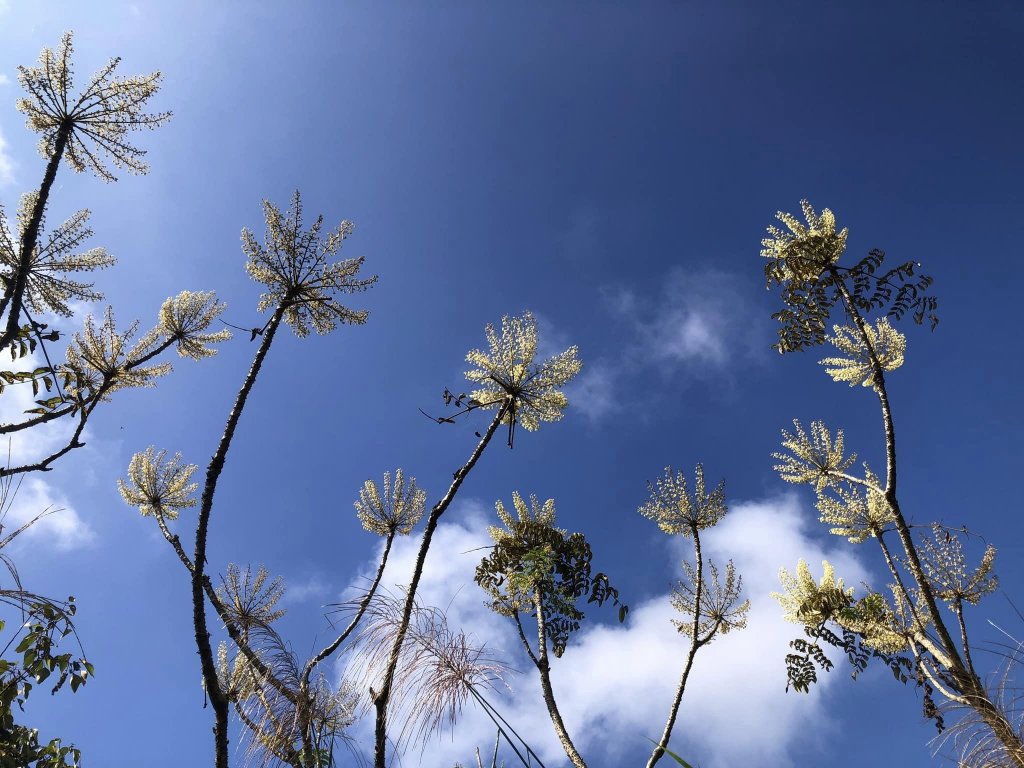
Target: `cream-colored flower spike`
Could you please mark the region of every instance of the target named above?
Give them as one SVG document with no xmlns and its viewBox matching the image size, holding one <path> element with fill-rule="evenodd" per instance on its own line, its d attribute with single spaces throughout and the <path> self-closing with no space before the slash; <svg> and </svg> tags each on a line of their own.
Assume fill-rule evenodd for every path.
<svg viewBox="0 0 1024 768">
<path fill-rule="evenodd" d="M 836 607 L 852 600 L 853 588 L 846 588 L 842 579 L 836 579 L 833 566 L 827 561 L 822 561 L 823 575 L 819 582 L 815 581 L 805 560 L 800 559 L 795 574 L 791 574 L 784 568 L 780 570 L 779 578 L 784 592 L 769 595 L 780 602 L 785 620 L 795 623 L 813 625 L 832 616 Z"/>
<path fill-rule="evenodd" d="M 848 231 L 846 227 L 837 233 L 834 214 L 828 209 L 823 209 L 819 216 L 807 200 L 802 200 L 801 205 L 806 223 L 800 222 L 798 218 L 788 213 L 778 212 L 776 218 L 785 226 L 785 230 L 770 225 L 767 229 L 769 236 L 762 240 L 761 256 L 773 260 L 773 267 L 769 276 L 777 283 L 786 280 L 803 281 L 815 279 L 829 266 L 837 262 L 845 250 Z"/>
<path fill-rule="evenodd" d="M 231 339 L 231 332 L 225 328 L 214 332 L 207 332 L 208 327 L 225 309 L 226 305 L 218 300 L 214 292 L 199 292 L 183 291 L 176 296 L 168 298 L 161 307 L 159 314 L 159 330 L 168 337 L 174 339 L 180 356 L 198 360 L 215 355 L 217 351 L 207 345 Z"/>
<path fill-rule="evenodd" d="M 834 335 L 827 339 L 845 356 L 825 358 L 818 363 L 826 367 L 826 372 L 837 382 L 847 382 L 852 386 L 859 384 L 866 387 L 872 387 L 876 385 L 872 362 L 872 351 L 884 372 L 892 371 L 903 365 L 906 346 L 906 336 L 891 326 L 887 317 L 880 317 L 873 328 L 869 323 L 864 326 L 867 343 L 858 328 L 849 326 L 833 326 Z"/>
<path fill-rule="evenodd" d="M 505 527 L 489 526 L 488 531 L 493 541 L 497 543 L 516 536 L 517 521 L 521 523 L 532 522 L 545 527 L 553 528 L 556 517 L 556 512 L 554 499 L 549 499 L 542 503 L 534 494 L 529 497 L 529 505 L 518 491 L 513 491 L 512 498 L 517 517 L 513 516 L 500 499 L 496 503 L 496 511 L 499 518 Z M 564 533 L 563 529 L 554 529 Z"/>
<path fill-rule="evenodd" d="M 782 446 L 789 453 L 773 453 L 772 457 L 781 462 L 773 467 L 785 482 L 813 484 L 819 492 L 827 486 L 836 484 L 836 473 L 843 473 L 856 459 L 856 454 L 852 454 L 848 457 L 844 457 L 844 438 L 842 430 L 838 430 L 834 440 L 828 430 L 822 422 L 816 421 L 811 423 L 811 435 L 807 434 L 799 421 L 794 420 L 795 434 L 791 434 L 784 430 Z"/>
<path fill-rule="evenodd" d="M 129 345 L 138 328 L 137 320 L 123 333 L 117 333 L 112 309 L 108 306 L 101 326 L 97 328 L 91 315 L 86 316 L 82 333 L 75 334 L 66 351 L 67 366 L 75 376 L 70 389 L 73 394 L 91 395 L 107 384 L 107 388 L 103 399 L 116 390 L 134 387 L 150 387 L 155 385 L 155 379 L 168 373 L 172 366 L 167 363 L 146 366 L 141 364 L 155 353 L 159 340 L 159 334 L 154 330 L 142 335 L 134 345 Z"/>
<path fill-rule="evenodd" d="M 260 244 L 248 229 L 242 229 L 242 248 L 248 258 L 246 269 L 253 279 L 265 285 L 270 290 L 262 295 L 257 309 L 262 312 L 284 301 L 288 304 L 283 318 L 297 336 L 304 337 L 313 329 L 320 334 L 327 334 L 339 324 L 364 324 L 369 312 L 352 310 L 338 303 L 332 296 L 337 293 L 363 292 L 377 281 L 377 277 L 356 278 L 365 257 L 329 263 L 355 228 L 351 221 L 342 221 L 337 230 L 328 233 L 325 239 L 320 237 L 323 221 L 320 215 L 307 232 L 302 230 L 302 210 L 300 193 L 296 191 L 286 215 L 269 201 L 263 200 L 266 227 L 265 244 Z"/>
<path fill-rule="evenodd" d="M 569 401 L 561 389 L 578 374 L 581 368 L 577 347 L 573 346 L 540 364 L 534 364 L 537 348 L 537 333 L 535 317 L 529 311 L 519 317 L 503 317 L 500 337 L 493 325 L 488 324 L 485 330 L 489 348 L 487 353 L 476 348 L 467 354 L 466 361 L 475 367 L 465 373 L 466 379 L 481 386 L 471 394 L 472 399 L 485 407 L 505 407 L 503 423 L 519 423 L 528 430 L 535 431 L 541 422 L 552 422 L 560 420 Z"/>
<path fill-rule="evenodd" d="M 690 494 L 684 472 L 674 473 L 671 467 L 666 468 L 665 475 L 654 483 L 648 483 L 651 498 L 638 509 L 639 513 L 655 521 L 664 532 L 671 535 L 691 535 L 694 528 L 701 530 L 714 526 L 724 517 L 728 510 L 725 500 L 724 481 L 708 494 L 706 490 L 703 467 L 698 463 L 695 473 L 695 491 Z"/>
<path fill-rule="evenodd" d="M 360 499 L 353 503 L 357 511 L 357 515 L 365 530 L 383 536 L 390 536 L 395 534 L 408 535 L 419 521 L 424 513 L 426 498 L 426 493 L 417 487 L 415 478 L 410 477 L 407 482 L 401 468 L 395 471 L 393 484 L 390 472 L 384 472 L 382 491 L 373 480 L 366 480 L 360 491 Z"/>
<path fill-rule="evenodd" d="M 141 159 L 146 153 L 124 140 L 128 131 L 159 126 L 170 118 L 171 112 L 144 113 L 145 103 L 158 91 L 161 75 L 157 72 L 148 75 L 119 78 L 113 75 L 121 59 L 115 58 L 95 74 L 77 97 L 72 93 L 72 33 L 65 32 L 57 51 L 47 48 L 42 51 L 38 67 L 19 67 L 19 81 L 30 97 L 17 100 L 17 109 L 26 115 L 28 128 L 41 134 L 39 150 L 44 157 L 51 158 L 56 154 L 63 137 L 67 160 L 76 172 L 90 170 L 105 181 L 117 180 L 96 154 L 103 154 L 116 165 L 135 173 L 147 173 L 148 167 Z"/>
<path fill-rule="evenodd" d="M 98 301 L 104 297 L 94 289 L 92 284 L 69 279 L 66 274 L 105 268 L 115 263 L 116 259 L 103 248 L 95 248 L 74 254 L 77 247 L 93 234 L 87 224 L 90 212 L 82 209 L 52 232 L 42 245 L 37 246 L 29 263 L 26 281 L 26 298 L 33 311 L 54 313 L 68 318 L 73 314 L 68 302 L 77 301 Z M 37 199 L 37 192 L 23 195 L 18 217 L 17 238 L 9 229 L 0 205 L 0 268 L 6 276 L 13 277 L 20 268 L 20 240 Z"/>
<path fill-rule="evenodd" d="M 831 525 L 830 534 L 847 537 L 851 543 L 861 543 L 869 537 L 876 537 L 895 521 L 895 513 L 886 499 L 878 478 L 865 463 L 864 481 L 870 486 L 866 489 L 859 486 L 851 486 L 847 488 L 836 486 L 829 490 L 836 495 L 831 497 L 824 489 L 818 494 L 817 507 L 820 513 L 820 520 L 824 523 Z"/>
<path fill-rule="evenodd" d="M 192 507 L 197 503 L 193 496 L 199 485 L 191 480 L 197 465 L 183 464 L 180 452 L 169 458 L 165 449 L 157 452 L 152 445 L 144 451 L 137 453 L 131 459 L 128 470 L 128 481 L 119 478 L 118 485 L 121 495 L 128 504 L 138 507 L 143 516 L 158 513 L 166 519 L 176 519 L 180 509 Z"/>
</svg>

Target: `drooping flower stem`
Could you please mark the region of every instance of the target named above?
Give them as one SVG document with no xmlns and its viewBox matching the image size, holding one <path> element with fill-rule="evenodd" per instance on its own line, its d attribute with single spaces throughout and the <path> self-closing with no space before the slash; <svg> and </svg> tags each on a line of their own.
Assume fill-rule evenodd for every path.
<svg viewBox="0 0 1024 768">
<path fill-rule="evenodd" d="M 432 509 L 426 524 L 417 557 L 412 578 L 409 585 L 401 619 L 390 655 L 381 688 L 372 695 L 375 709 L 375 747 L 374 762 L 375 768 L 386 768 L 387 711 L 402 646 L 406 636 L 415 604 L 415 596 L 422 574 L 426 556 L 434 533 L 441 517 L 454 499 L 465 478 L 475 465 L 505 417 L 507 403 L 500 407 L 466 463 L 454 474 L 454 478 L 447 492 Z"/>
<path fill-rule="evenodd" d="M 223 434 L 208 466 L 200 504 L 191 577 L 195 638 L 201 661 L 203 679 L 215 716 L 214 738 L 215 742 L 216 768 L 228 768 L 228 698 L 221 689 L 217 676 L 215 660 L 206 620 L 204 584 L 208 527 L 217 483 L 224 466 L 228 451 L 244 407 L 277 331 L 291 298 L 288 294 L 280 301 L 263 333 L 261 342 L 249 371 L 238 393 Z"/>
<path fill-rule="evenodd" d="M 4 330 L 0 336 L 0 349 L 5 348 L 16 336 L 20 326 L 20 317 L 33 256 L 37 246 L 38 237 L 49 194 L 72 129 L 72 122 L 66 121 L 58 128 L 53 152 L 49 159 L 28 223 L 21 235 L 19 261 L 15 274 L 7 276 L 7 283 L 0 304 L 0 317 L 9 306 L 9 312 Z"/>
</svg>

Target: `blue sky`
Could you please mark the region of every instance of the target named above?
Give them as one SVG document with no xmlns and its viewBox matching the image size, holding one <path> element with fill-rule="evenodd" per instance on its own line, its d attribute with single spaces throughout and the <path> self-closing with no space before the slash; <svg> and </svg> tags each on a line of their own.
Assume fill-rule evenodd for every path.
<svg viewBox="0 0 1024 768">
<path fill-rule="evenodd" d="M 431 425 L 417 409 L 440 410 L 442 389 L 461 390 L 464 352 L 483 343 L 483 325 L 530 308 L 551 351 L 576 343 L 585 365 L 564 421 L 489 449 L 442 525 L 423 592 L 525 671 L 509 627 L 483 611 L 471 574 L 495 502 L 517 490 L 556 500 L 561 526 L 587 533 L 600 566 L 635 610 L 624 628 L 599 611 L 554 672 L 570 726 L 591 765 L 636 765 L 660 730 L 686 645 L 672 630 L 666 596 L 684 550 L 635 512 L 667 464 L 725 479 L 733 514 L 708 544 L 717 558 L 734 557 L 755 607 L 750 630 L 720 639 L 702 656 L 672 746 L 706 765 L 927 764 L 933 727 L 921 721 L 918 696 L 878 669 L 852 684 L 841 665 L 811 697 L 783 693 L 785 641 L 798 635 L 768 598 L 779 567 L 830 557 L 849 581 L 883 583 L 874 549 L 847 545 L 818 524 L 811 493 L 780 482 L 769 458 L 793 418 L 845 428 L 849 445 L 876 466 L 881 463 L 880 419 L 869 391 L 835 385 L 817 368 L 817 352 L 780 357 L 770 349 L 777 298 L 764 290 L 759 242 L 777 209 L 796 211 L 802 198 L 835 211 L 853 258 L 879 247 L 899 261 L 917 259 L 935 279 L 942 321 L 934 333 L 910 327 L 906 366 L 890 378 L 901 452 L 903 506 L 914 521 L 967 525 L 997 545 L 1002 588 L 1019 604 L 1024 533 L 1013 485 L 1022 466 L 1018 322 L 1024 115 L 1019 97 L 1024 9 L 1017 3 L 473 3 L 65 2 L 0 0 L 0 199 L 8 210 L 42 178 L 43 164 L 15 106 L 17 69 L 73 28 L 79 79 L 117 54 L 127 75 L 160 69 L 166 78 L 156 108 L 174 110 L 171 123 L 139 138 L 153 172 L 109 185 L 61 168 L 49 221 L 88 205 L 95 239 L 120 259 L 96 280 L 121 319 L 152 322 L 162 300 L 181 290 L 216 290 L 235 325 L 257 326 L 258 287 L 245 276 L 237 233 L 245 226 L 262 233 L 261 198 L 283 203 L 299 187 L 308 215 L 357 222 L 346 255 L 362 255 L 381 282 L 350 305 L 371 310 L 367 325 L 307 339 L 281 337 L 248 406 L 217 496 L 211 531 L 210 568 L 261 562 L 291 586 L 284 632 L 301 657 L 330 636 L 323 610 L 372 569 L 379 544 L 358 525 L 352 505 L 362 481 L 402 465 L 436 499 L 469 453 L 485 417 L 456 427 Z M 115 486 L 133 453 L 155 443 L 205 466 L 255 347 L 239 336 L 209 362 L 180 362 L 158 389 L 123 393 L 90 424 L 87 447 L 24 485 L 19 507 L 64 506 L 14 552 L 25 583 L 42 593 L 77 596 L 79 632 L 98 677 L 75 696 L 32 697 L 32 724 L 78 744 L 95 767 L 193 765 L 210 760 L 212 714 L 203 708 L 186 576 L 152 523 L 124 505 Z M 529 673 L 511 679 L 504 705 L 553 767 L 559 756 Z M 406 754 L 403 765 L 451 765 L 494 739 L 476 712 L 454 733 Z M 972 614 L 979 639 L 998 639 L 988 620 L 1024 635 L 1004 596 L 996 594 Z M 413 557 L 412 540 L 397 552 L 388 583 L 401 583 Z"/>
</svg>

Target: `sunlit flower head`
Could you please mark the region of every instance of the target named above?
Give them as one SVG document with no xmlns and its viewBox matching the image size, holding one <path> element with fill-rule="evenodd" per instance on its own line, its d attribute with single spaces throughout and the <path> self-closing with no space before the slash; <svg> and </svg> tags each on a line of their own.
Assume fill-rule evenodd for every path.
<svg viewBox="0 0 1024 768">
<path fill-rule="evenodd" d="M 329 263 L 355 228 L 351 221 L 343 221 L 338 228 L 321 238 L 323 216 L 318 217 L 309 230 L 302 231 L 302 210 L 300 194 L 296 191 L 286 214 L 268 201 L 262 201 L 266 223 L 265 244 L 260 244 L 248 229 L 242 229 L 242 248 L 248 258 L 246 268 L 251 277 L 269 288 L 261 297 L 258 308 L 261 312 L 285 302 L 284 320 L 300 338 L 309 334 L 311 326 L 318 334 L 327 334 L 339 324 L 364 324 L 369 313 L 364 310 L 352 310 L 335 301 L 334 294 L 362 292 L 377 281 L 377 277 L 356 278 L 364 261 L 363 257 Z"/>
<path fill-rule="evenodd" d="M 790 280 L 800 282 L 815 279 L 829 266 L 837 262 L 845 250 L 848 230 L 836 231 L 835 217 L 829 209 L 823 209 L 820 215 L 816 214 L 810 203 L 804 200 L 801 205 L 806 223 L 802 223 L 793 215 L 779 211 L 776 217 L 785 226 L 785 230 L 771 225 L 767 229 L 769 236 L 762 240 L 762 256 L 772 261 L 766 273 L 770 282 L 779 283 Z"/>
<path fill-rule="evenodd" d="M 360 491 L 360 498 L 354 504 L 359 518 L 365 530 L 381 536 L 408 535 L 422 517 L 425 507 L 426 493 L 417 487 L 415 478 L 411 477 L 406 480 L 401 468 L 395 471 L 393 484 L 390 472 L 384 472 L 382 489 L 372 480 L 366 480 Z"/>
<path fill-rule="evenodd" d="M 847 382 L 852 386 L 859 384 L 866 387 L 875 386 L 875 376 L 872 364 L 872 352 L 884 372 L 892 371 L 903 365 L 907 339 L 902 333 L 891 326 L 887 317 L 880 317 L 874 326 L 865 323 L 864 329 L 868 344 L 857 327 L 833 325 L 834 336 L 827 338 L 844 356 L 821 359 L 820 364 L 826 366 L 826 371 L 836 382 Z"/>
<path fill-rule="evenodd" d="M 531 431 L 537 430 L 540 422 L 560 421 L 568 401 L 561 389 L 578 374 L 581 368 L 577 347 L 573 346 L 540 364 L 534 364 L 537 348 L 537 330 L 535 316 L 528 312 L 519 317 L 503 317 L 500 337 L 491 323 L 485 328 L 489 348 L 487 352 L 478 349 L 470 350 L 465 360 L 475 367 L 465 373 L 467 379 L 481 386 L 471 394 L 473 399 L 484 407 L 501 407 L 505 408 L 503 423 L 517 423 Z"/>
<path fill-rule="evenodd" d="M 833 566 L 827 561 L 822 562 L 823 574 L 819 582 L 815 581 L 806 562 L 800 558 L 795 575 L 791 574 L 784 568 L 780 570 L 779 578 L 784 592 L 770 594 L 781 604 L 785 620 L 798 624 L 813 625 L 832 618 L 839 609 L 847 607 L 852 601 L 853 588 L 846 588 L 842 579 L 836 579 Z"/>
<path fill-rule="evenodd" d="M 169 458 L 165 450 L 156 451 L 152 446 L 133 456 L 128 467 L 128 480 L 118 479 L 118 485 L 121 495 L 127 503 L 138 508 L 144 516 L 156 514 L 168 519 L 175 519 L 181 509 L 195 506 L 197 502 L 193 496 L 199 485 L 191 480 L 197 465 L 183 464 L 180 452 Z"/>
<path fill-rule="evenodd" d="M 831 525 L 830 533 L 847 537 L 851 543 L 861 543 L 869 537 L 878 537 L 895 519 L 895 514 L 882 489 L 879 479 L 865 463 L 864 468 L 865 472 L 864 481 L 870 486 L 866 489 L 858 485 L 844 487 L 837 485 L 827 490 L 823 489 L 819 492 L 817 506 L 822 522 Z"/>
<path fill-rule="evenodd" d="M 799 421 L 794 420 L 795 434 L 782 430 L 783 446 L 787 453 L 774 452 L 771 456 L 781 462 L 773 467 L 785 482 L 813 484 L 818 491 L 835 482 L 839 473 L 843 473 L 856 459 L 856 454 L 845 456 L 843 430 L 837 430 L 834 440 L 823 423 L 818 421 L 812 422 L 809 436 Z"/>
<path fill-rule="evenodd" d="M 90 212 L 82 209 L 45 237 L 41 237 L 28 266 L 25 297 L 34 312 L 51 312 L 69 318 L 72 313 L 69 303 L 73 301 L 98 301 L 103 295 L 93 288 L 93 284 L 70 279 L 67 274 L 106 268 L 117 260 L 103 248 L 95 248 L 80 252 L 74 251 L 93 234 L 87 224 Z M 0 205 L 0 268 L 7 279 L 13 279 L 20 267 L 20 240 L 36 202 L 37 193 L 23 195 L 17 219 L 17 233 L 11 233 Z M 41 220 L 40 231 L 44 228 Z"/>
<path fill-rule="evenodd" d="M 150 387 L 155 385 L 155 379 L 168 373 L 171 369 L 170 364 L 142 365 L 156 350 L 160 335 L 153 330 L 144 334 L 133 344 L 131 342 L 138 328 L 138 322 L 132 323 L 124 333 L 117 333 L 113 310 L 108 307 L 104 315 L 103 323 L 97 327 L 92 316 L 86 316 L 82 333 L 75 334 L 66 351 L 67 365 L 73 376 L 71 389 L 73 394 L 94 394 L 103 386 L 107 387 L 104 397 L 117 390 L 134 387 Z"/>
<path fill-rule="evenodd" d="M 168 298 L 161 307 L 159 314 L 159 330 L 168 337 L 174 339 L 180 356 L 199 360 L 216 354 L 216 350 L 206 345 L 225 341 L 232 336 L 226 328 L 213 332 L 207 332 L 208 326 L 225 310 L 225 304 L 219 301 L 213 292 L 199 292 L 183 291 L 176 296 Z"/>
<path fill-rule="evenodd" d="M 742 600 L 742 577 L 737 574 L 732 560 L 727 561 L 724 579 L 715 564 L 709 559 L 702 569 L 700 581 L 701 585 L 699 605 L 697 598 L 698 575 L 696 567 L 687 561 L 682 564 L 686 578 L 677 583 L 670 596 L 670 601 L 674 608 L 688 618 L 680 620 L 672 619 L 673 623 L 681 634 L 694 638 L 694 614 L 698 613 L 696 625 L 696 639 L 709 642 L 714 636 L 745 628 L 750 605 L 750 600 Z"/>
<path fill-rule="evenodd" d="M 666 468 L 664 476 L 653 483 L 648 483 L 651 498 L 637 509 L 644 516 L 655 521 L 665 533 L 691 535 L 694 529 L 701 530 L 716 525 L 728 511 L 725 500 L 724 481 L 709 493 L 706 489 L 702 464 L 698 464 L 695 473 L 695 490 L 690 494 L 684 473 L 680 472 L 674 474 L 671 467 Z"/>
<path fill-rule="evenodd" d="M 144 111 L 146 103 L 158 90 L 161 77 L 159 71 L 148 75 L 119 78 L 113 75 L 121 59 L 115 58 L 94 75 L 79 95 L 73 95 L 72 34 L 66 31 L 57 50 L 44 48 L 37 67 L 19 67 L 19 81 L 29 96 L 17 101 L 17 109 L 26 115 L 28 128 L 41 134 L 38 151 L 46 158 L 53 157 L 60 149 L 76 173 L 89 169 L 106 182 L 117 180 L 97 155 L 103 155 L 117 166 L 135 173 L 146 173 L 148 168 L 141 158 L 146 153 L 124 140 L 128 131 L 159 126 L 170 118 L 170 112 L 148 113 Z"/>
</svg>

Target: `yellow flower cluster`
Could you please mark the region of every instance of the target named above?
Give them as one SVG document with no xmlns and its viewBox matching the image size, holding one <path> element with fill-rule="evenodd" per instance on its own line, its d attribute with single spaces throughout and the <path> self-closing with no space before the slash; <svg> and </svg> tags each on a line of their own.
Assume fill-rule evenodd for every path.
<svg viewBox="0 0 1024 768">
<path fill-rule="evenodd" d="M 180 509 L 196 506 L 196 500 L 192 497 L 199 485 L 191 480 L 197 465 L 183 464 L 180 452 L 169 458 L 165 449 L 157 452 L 152 445 L 143 452 L 136 453 L 131 459 L 128 469 L 128 481 L 119 478 L 118 485 L 121 495 L 128 504 L 138 507 L 143 516 L 157 514 L 168 519 L 176 519 Z"/>
<path fill-rule="evenodd" d="M 533 523 L 539 526 L 553 528 L 556 516 L 555 504 L 554 499 L 549 499 L 542 503 L 534 494 L 529 497 L 529 506 L 518 491 L 513 491 L 512 497 L 514 509 L 518 517 L 514 517 L 500 499 L 496 503 L 496 511 L 499 518 L 505 527 L 489 526 L 488 531 L 492 539 L 496 544 L 516 536 L 517 523 Z"/>
<path fill-rule="evenodd" d="M 242 248 L 247 257 L 246 270 L 253 279 L 270 289 L 261 296 L 257 310 L 262 311 L 285 303 L 284 320 L 300 338 L 308 335 L 311 327 L 319 334 L 325 334 L 335 329 L 337 324 L 364 324 L 368 316 L 367 312 L 348 309 L 334 299 L 332 294 L 361 292 L 376 282 L 377 276 L 361 279 L 356 277 L 364 261 L 363 257 L 330 263 L 329 259 L 335 255 L 354 228 L 352 222 L 344 221 L 324 239 L 319 236 L 324 221 L 321 215 L 307 231 L 302 230 L 302 210 L 300 193 L 295 191 L 287 215 L 267 200 L 263 201 L 266 226 L 265 244 L 260 244 L 248 229 L 242 229 Z"/>
<path fill-rule="evenodd" d="M 148 167 L 141 159 L 145 152 L 126 142 L 124 137 L 129 130 L 156 127 L 170 119 L 170 112 L 144 113 L 145 103 L 158 91 L 161 75 L 157 72 L 148 75 L 120 78 L 113 75 L 121 60 L 115 58 L 92 77 L 84 90 L 76 97 L 72 94 L 73 72 L 71 61 L 72 34 L 66 31 L 57 50 L 47 48 L 42 51 L 38 67 L 19 67 L 19 81 L 30 97 L 18 100 L 16 108 L 26 115 L 28 128 L 41 134 L 38 151 L 48 159 L 57 152 L 60 133 L 66 130 L 66 158 L 76 173 L 89 169 L 106 182 L 116 180 L 97 155 L 102 152 L 116 165 L 135 173 L 147 173 Z"/>
<path fill-rule="evenodd" d="M 403 535 L 408 535 L 422 517 L 425 507 L 426 493 L 417 487 L 415 478 L 410 477 L 407 482 L 400 468 L 395 471 L 393 484 L 390 472 L 384 472 L 382 491 L 373 480 L 366 480 L 360 491 L 360 498 L 354 504 L 359 519 L 365 530 L 382 536 Z"/>
<path fill-rule="evenodd" d="M 859 384 L 866 387 L 876 386 L 872 360 L 876 358 L 883 371 L 893 371 L 903 365 L 906 346 L 906 336 L 891 326 L 887 317 L 881 317 L 873 328 L 869 323 L 864 326 L 864 335 L 855 327 L 837 325 L 833 327 L 834 335 L 827 340 L 842 353 L 844 357 L 831 357 L 821 360 L 820 364 L 826 366 L 826 372 L 837 382 L 847 382 L 852 386 Z"/>
<path fill-rule="evenodd" d="M 728 510 L 725 500 L 724 481 L 709 493 L 706 489 L 703 467 L 698 463 L 695 473 L 695 491 L 690 495 L 685 475 L 681 472 L 674 474 L 671 467 L 666 467 L 665 476 L 652 483 L 648 483 L 651 498 L 638 509 L 639 513 L 656 522 L 664 533 L 690 535 L 694 529 L 701 530 L 714 526 L 724 517 Z"/>
<path fill-rule="evenodd" d="M 848 230 L 836 231 L 835 217 L 830 209 L 823 209 L 819 216 L 808 201 L 802 200 L 801 205 L 806 224 L 800 222 L 794 215 L 779 211 L 775 217 L 785 226 L 785 230 L 771 225 L 767 229 L 769 236 L 762 240 L 761 256 L 773 261 L 771 276 L 775 282 L 792 281 L 802 282 L 815 279 L 829 266 L 837 262 L 845 250 Z"/>
<path fill-rule="evenodd" d="M 218 300 L 213 292 L 198 292 L 182 291 L 177 296 L 168 298 L 161 307 L 159 314 L 159 328 L 162 333 L 176 341 L 177 349 L 180 356 L 198 360 L 215 355 L 217 351 L 206 345 L 225 341 L 232 336 L 226 328 L 215 332 L 207 332 L 207 328 L 223 311 L 226 305 Z"/>
<path fill-rule="evenodd" d="M 503 317 L 500 337 L 493 325 L 488 324 L 485 330 L 489 348 L 487 353 L 476 348 L 467 354 L 466 361 L 474 367 L 465 374 L 468 380 L 480 386 L 470 397 L 483 407 L 505 407 L 503 423 L 519 423 L 528 430 L 535 431 L 541 422 L 552 422 L 560 420 L 568 401 L 561 388 L 576 376 L 581 368 L 577 347 L 573 346 L 540 364 L 534 364 L 537 348 L 536 320 L 530 311 L 519 317 Z"/>
<path fill-rule="evenodd" d="M 853 588 L 846 588 L 842 579 L 836 579 L 833 566 L 827 561 L 822 562 L 823 574 L 819 582 L 815 581 L 805 560 L 800 559 L 795 574 L 791 574 L 784 568 L 780 570 L 779 578 L 784 592 L 770 594 L 780 603 L 785 620 L 798 624 L 815 625 L 834 617 L 836 610 L 849 604 L 852 600 Z"/>
</svg>

